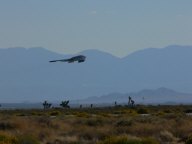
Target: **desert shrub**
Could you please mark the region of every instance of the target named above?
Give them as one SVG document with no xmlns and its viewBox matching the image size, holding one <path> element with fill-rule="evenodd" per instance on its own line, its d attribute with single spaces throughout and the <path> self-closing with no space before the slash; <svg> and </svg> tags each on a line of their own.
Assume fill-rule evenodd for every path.
<svg viewBox="0 0 192 144">
<path fill-rule="evenodd" d="M 88 127 L 82 126 L 84 127 L 80 127 L 84 129 L 77 132 L 79 133 L 76 133 L 76 135 L 78 138 L 80 140 L 93 142 L 94 141 L 104 140 L 105 138 L 110 136 L 109 131 L 107 128 L 101 128 L 101 127 L 98 129 L 94 127 Z"/>
<path fill-rule="evenodd" d="M 0 135 L 0 141 L 4 141 L 6 138 L 6 136 L 4 135 Z"/>
<path fill-rule="evenodd" d="M 38 112 L 35 111 L 31 112 L 31 115 L 34 116 L 41 116 L 45 115 L 41 112 Z"/>
<path fill-rule="evenodd" d="M 192 113 L 192 109 L 187 109 L 183 112 L 188 113 Z"/>
<path fill-rule="evenodd" d="M 0 130 L 7 130 L 14 129 L 15 128 L 14 124 L 13 124 L 9 122 L 0 122 Z"/>
<path fill-rule="evenodd" d="M 153 115 L 158 116 L 164 116 L 165 114 L 165 112 L 161 111 L 158 112 Z"/>
<path fill-rule="evenodd" d="M 100 119 L 89 119 L 86 121 L 86 125 L 91 126 L 102 126 L 103 125 L 103 121 Z"/>
<path fill-rule="evenodd" d="M 131 109 L 129 109 L 128 114 L 129 115 L 136 116 L 138 114 L 135 110 Z"/>
<path fill-rule="evenodd" d="M 74 114 L 78 117 L 80 117 L 87 118 L 91 116 L 87 113 L 85 112 L 78 112 Z"/>
<path fill-rule="evenodd" d="M 186 144 L 192 144 L 192 135 L 190 136 L 189 136 L 185 143 Z"/>
<path fill-rule="evenodd" d="M 110 115 L 107 113 L 101 113 L 103 112 L 99 113 L 99 116 L 103 117 L 110 118 Z"/>
<path fill-rule="evenodd" d="M 146 123 L 150 124 L 154 121 L 154 117 L 148 116 L 142 116 L 135 118 L 135 120 L 133 121 L 140 123 Z"/>
<path fill-rule="evenodd" d="M 168 109 L 162 111 L 165 113 L 172 113 L 172 111 Z"/>
<path fill-rule="evenodd" d="M 97 144 L 142 144 L 139 142 L 142 142 L 138 139 L 133 139 L 127 140 L 129 139 L 125 136 L 111 136 L 113 137 L 109 137 L 107 138 L 103 141 Z"/>
<path fill-rule="evenodd" d="M 15 115 L 18 116 L 22 116 L 20 117 L 24 116 L 23 117 L 28 115 L 24 113 L 19 113 Z"/>
<path fill-rule="evenodd" d="M 95 131 L 84 130 L 84 131 L 78 134 L 78 137 L 82 140 L 90 141 L 96 138 L 97 136 L 95 135 L 97 135 Z"/>
<path fill-rule="evenodd" d="M 52 121 L 48 118 L 50 117 L 40 117 L 42 118 L 38 118 L 37 122 L 39 122 L 37 123 L 44 127 L 51 127 L 52 125 Z"/>
<path fill-rule="evenodd" d="M 176 119 L 180 116 L 177 114 L 169 113 L 165 113 L 167 114 L 163 115 L 163 118 L 168 119 L 166 120 Z"/>
<path fill-rule="evenodd" d="M 159 144 L 159 143 L 156 139 L 152 138 L 145 138 L 143 139 L 142 140 L 142 144 Z"/>
<path fill-rule="evenodd" d="M 51 113 L 50 111 L 50 116 L 57 116 L 61 114 L 59 111 L 52 111 Z"/>
<path fill-rule="evenodd" d="M 146 138 L 142 139 L 136 138 L 130 138 L 126 136 L 115 136 L 117 137 L 113 136 L 115 137 L 110 137 L 99 143 L 100 144 L 158 144 L 160 143 L 156 140 L 152 138 Z"/>
<path fill-rule="evenodd" d="M 17 144 L 17 139 L 14 137 L 4 134 L 0 134 L 0 143 L 5 144 Z"/>
<path fill-rule="evenodd" d="M 173 142 L 177 141 L 177 138 L 175 137 L 174 136 L 171 132 L 164 130 L 165 131 L 161 131 L 160 134 L 160 138 L 162 142 Z"/>
<path fill-rule="evenodd" d="M 114 125 L 118 127 L 125 126 L 132 126 L 133 122 L 132 120 L 128 119 L 126 120 L 122 120 L 116 121 L 118 122 Z"/>
<path fill-rule="evenodd" d="M 124 113 L 120 110 L 116 111 L 114 111 L 113 114 L 115 114 L 120 115 Z"/>
<path fill-rule="evenodd" d="M 19 136 L 17 139 L 17 140 L 16 144 L 40 144 L 37 139 L 36 139 L 33 137 L 29 135 L 22 135 L 24 136 Z"/>
<path fill-rule="evenodd" d="M 139 108 L 137 111 L 138 114 L 148 114 L 148 110 L 144 108 Z"/>
</svg>

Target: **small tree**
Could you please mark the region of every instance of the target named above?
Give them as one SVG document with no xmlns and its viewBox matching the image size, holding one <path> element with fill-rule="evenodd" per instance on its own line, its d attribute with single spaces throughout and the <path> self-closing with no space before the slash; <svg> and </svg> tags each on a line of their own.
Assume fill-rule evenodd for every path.
<svg viewBox="0 0 192 144">
<path fill-rule="evenodd" d="M 131 99 L 132 100 L 131 96 L 129 96 L 128 101 L 128 105 L 132 104 L 131 103 Z"/>
<path fill-rule="evenodd" d="M 135 103 L 135 101 L 133 100 L 131 100 L 131 106 L 133 107 Z"/>
<path fill-rule="evenodd" d="M 135 101 L 129 96 L 128 101 L 128 106 L 134 107 L 133 106 L 135 105 Z"/>
<path fill-rule="evenodd" d="M 115 100 L 115 108 L 117 106 L 117 102 Z"/>
<path fill-rule="evenodd" d="M 69 100 L 67 101 L 62 101 L 60 105 L 61 107 L 65 108 L 69 108 L 71 107 L 67 104 L 69 104 Z"/>
<path fill-rule="evenodd" d="M 189 136 L 187 140 L 186 139 L 186 144 L 191 144 L 192 142 L 192 136 Z"/>
<path fill-rule="evenodd" d="M 50 108 L 52 104 L 47 102 L 46 99 L 43 103 L 44 110 L 45 109 L 49 109 Z"/>
</svg>

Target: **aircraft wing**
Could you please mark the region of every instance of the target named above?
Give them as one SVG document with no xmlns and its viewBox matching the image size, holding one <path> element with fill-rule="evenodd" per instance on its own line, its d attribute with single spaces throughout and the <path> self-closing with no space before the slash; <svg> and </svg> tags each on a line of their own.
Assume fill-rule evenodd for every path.
<svg viewBox="0 0 192 144">
<path fill-rule="evenodd" d="M 48 62 L 59 62 L 57 61 L 63 62 L 67 62 L 69 60 L 67 59 L 63 59 L 59 60 L 53 60 Z"/>
<path fill-rule="evenodd" d="M 80 63 L 85 61 L 86 57 L 82 55 L 80 55 L 78 56 L 72 57 L 68 59 L 64 59 L 56 60 L 48 61 L 51 62 L 59 62 L 57 61 L 63 62 L 74 63 L 72 62 L 78 61 Z"/>
</svg>

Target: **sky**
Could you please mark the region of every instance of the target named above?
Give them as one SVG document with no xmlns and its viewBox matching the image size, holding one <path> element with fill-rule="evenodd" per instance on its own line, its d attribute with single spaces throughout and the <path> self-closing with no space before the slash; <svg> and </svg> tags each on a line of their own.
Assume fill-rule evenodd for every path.
<svg viewBox="0 0 192 144">
<path fill-rule="evenodd" d="M 138 50 L 154 47 L 155 48 L 161 48 L 170 45 L 192 45 L 192 0 L 0 0 L 0 48 L 19 47 L 23 47 L 27 48 L 34 47 L 43 47 L 52 51 L 64 54 L 74 54 L 89 49 L 95 49 L 107 52 L 119 57 L 122 57 Z"/>
</svg>

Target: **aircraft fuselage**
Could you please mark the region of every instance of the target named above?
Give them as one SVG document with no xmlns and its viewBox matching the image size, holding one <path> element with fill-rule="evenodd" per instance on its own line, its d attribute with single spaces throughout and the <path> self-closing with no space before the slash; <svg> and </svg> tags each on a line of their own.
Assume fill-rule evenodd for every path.
<svg viewBox="0 0 192 144">
<path fill-rule="evenodd" d="M 63 62 L 74 63 L 72 62 L 78 61 L 78 63 L 84 62 L 86 59 L 86 57 L 82 55 L 77 55 L 79 56 L 75 56 L 68 59 L 64 59 L 56 60 L 48 61 L 51 62 L 57 62 L 58 61 Z"/>
</svg>

